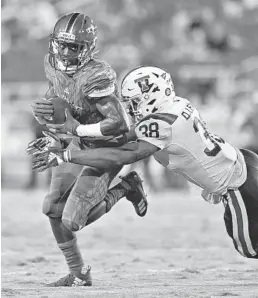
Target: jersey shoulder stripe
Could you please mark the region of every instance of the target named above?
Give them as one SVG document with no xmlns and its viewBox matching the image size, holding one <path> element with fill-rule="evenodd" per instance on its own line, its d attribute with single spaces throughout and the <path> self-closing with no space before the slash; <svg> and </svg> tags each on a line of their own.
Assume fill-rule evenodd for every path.
<svg viewBox="0 0 258 298">
<path fill-rule="evenodd" d="M 143 118 L 137 125 L 137 126 L 141 123 L 147 120 L 153 119 L 156 120 L 161 120 L 166 122 L 170 125 L 171 125 L 175 122 L 178 117 L 178 116 L 173 114 L 167 113 L 154 113 L 156 114 L 151 114 Z"/>
<path fill-rule="evenodd" d="M 93 59 L 85 66 L 84 71 L 87 75 L 87 79 L 84 84 L 82 90 L 84 94 L 90 97 L 101 97 L 110 95 L 115 92 L 116 84 L 116 74 L 115 72 L 108 63 L 99 59 Z"/>
</svg>

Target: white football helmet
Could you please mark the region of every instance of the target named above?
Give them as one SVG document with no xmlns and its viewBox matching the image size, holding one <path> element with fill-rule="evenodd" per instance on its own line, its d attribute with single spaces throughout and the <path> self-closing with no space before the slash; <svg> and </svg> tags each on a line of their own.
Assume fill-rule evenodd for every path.
<svg viewBox="0 0 258 298">
<path fill-rule="evenodd" d="M 136 121 L 138 121 L 149 114 L 154 113 L 157 111 L 160 105 L 169 100 L 171 100 L 175 97 L 174 86 L 170 74 L 166 71 L 157 67 L 147 66 L 141 66 L 135 69 L 134 69 L 127 74 L 122 81 L 121 86 L 121 90 L 122 100 L 129 103 L 128 111 L 131 116 L 134 116 Z"/>
</svg>

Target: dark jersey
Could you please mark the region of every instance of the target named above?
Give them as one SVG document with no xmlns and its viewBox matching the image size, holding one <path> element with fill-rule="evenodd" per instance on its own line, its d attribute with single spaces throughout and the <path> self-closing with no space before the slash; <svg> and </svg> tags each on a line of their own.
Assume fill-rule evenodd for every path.
<svg viewBox="0 0 258 298">
<path fill-rule="evenodd" d="M 105 118 L 99 111 L 96 106 L 96 103 L 102 98 L 114 94 L 118 97 L 118 92 L 116 74 L 109 64 L 99 59 L 92 59 L 81 69 L 71 77 L 57 69 L 54 68 L 49 61 L 49 55 L 46 55 L 44 63 L 46 76 L 50 83 L 53 89 L 53 93 L 57 96 L 64 99 L 70 103 L 73 111 L 73 116 L 82 124 L 93 124 L 99 122 Z M 89 147 L 103 146 L 106 140 L 110 139 L 110 136 L 98 139 L 94 138 L 82 137 L 82 141 Z M 118 108 L 117 112 L 121 114 L 127 124 L 128 117 L 120 102 L 117 103 Z"/>
<path fill-rule="evenodd" d="M 93 59 L 71 77 L 64 73 L 54 68 L 49 61 L 49 56 L 47 53 L 44 60 L 46 77 L 53 86 L 54 92 L 57 96 L 66 100 L 70 103 L 73 109 L 75 118 L 82 124 L 89 124 L 96 123 L 104 119 L 103 117 L 96 108 L 96 101 L 101 97 L 110 95 L 114 92 L 118 97 L 117 90 L 116 74 L 109 64 L 99 59 Z"/>
</svg>

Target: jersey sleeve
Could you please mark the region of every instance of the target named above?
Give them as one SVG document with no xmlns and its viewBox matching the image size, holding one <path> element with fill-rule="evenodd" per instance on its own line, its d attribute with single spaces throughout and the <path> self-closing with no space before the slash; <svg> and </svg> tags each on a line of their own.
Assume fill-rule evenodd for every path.
<svg viewBox="0 0 258 298">
<path fill-rule="evenodd" d="M 171 124 L 161 119 L 157 119 L 153 118 L 150 117 L 149 119 L 143 120 L 136 126 L 135 130 L 137 137 L 138 141 L 139 140 L 145 141 L 154 145 L 162 150 L 163 149 L 167 147 L 172 141 L 172 129 Z"/>
<path fill-rule="evenodd" d="M 115 93 L 116 89 L 117 80 L 116 79 L 116 74 L 114 70 L 112 69 L 110 65 L 103 61 L 95 61 L 88 71 L 92 72 L 91 73 L 88 77 L 86 84 L 83 86 L 82 90 L 85 95 L 91 98 L 97 98 L 111 95 L 111 94 Z"/>
</svg>

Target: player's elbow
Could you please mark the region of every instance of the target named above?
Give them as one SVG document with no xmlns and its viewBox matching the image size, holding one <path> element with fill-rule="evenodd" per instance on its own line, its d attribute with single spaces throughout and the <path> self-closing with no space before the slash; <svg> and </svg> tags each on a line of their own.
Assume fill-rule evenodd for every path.
<svg viewBox="0 0 258 298">
<path fill-rule="evenodd" d="M 117 117 L 119 118 L 113 119 L 112 127 L 113 133 L 114 135 L 118 135 L 123 134 L 129 131 L 129 129 L 124 119 L 120 117 Z"/>
</svg>

